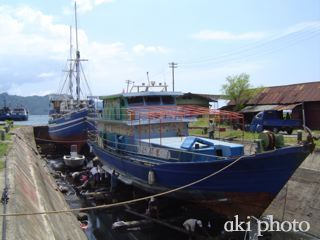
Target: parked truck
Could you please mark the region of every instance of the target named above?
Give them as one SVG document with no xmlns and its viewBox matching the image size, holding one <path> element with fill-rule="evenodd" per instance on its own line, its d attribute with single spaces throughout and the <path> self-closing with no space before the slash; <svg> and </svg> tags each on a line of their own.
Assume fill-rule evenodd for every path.
<svg viewBox="0 0 320 240">
<path fill-rule="evenodd" d="M 267 111 L 263 111 L 256 114 L 252 121 L 250 125 L 250 131 L 255 132 L 260 132 L 264 130 L 268 130 L 272 131 L 276 133 L 280 131 L 285 131 L 289 134 L 292 134 L 293 129 L 298 129 L 302 127 L 302 123 L 300 120 L 292 119 L 289 118 L 289 114 L 287 114 L 287 117 L 284 117 L 282 111 L 273 110 L 269 110 Z"/>
</svg>

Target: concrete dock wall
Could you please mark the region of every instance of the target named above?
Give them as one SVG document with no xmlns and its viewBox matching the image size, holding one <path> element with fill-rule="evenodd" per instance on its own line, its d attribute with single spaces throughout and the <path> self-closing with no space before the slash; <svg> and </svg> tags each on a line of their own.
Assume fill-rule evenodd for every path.
<svg viewBox="0 0 320 240">
<path fill-rule="evenodd" d="M 269 214 L 273 215 L 276 220 L 291 221 L 295 219 L 298 221 L 308 221 L 310 224 L 310 230 L 308 233 L 320 238 L 320 151 L 318 150 L 309 156 L 297 170 L 271 204 L 264 214 L 265 215 Z"/>
<path fill-rule="evenodd" d="M 10 186 L 9 193 L 8 213 L 33 212 L 56 210 L 68 209 L 69 207 L 65 201 L 64 197 L 57 189 L 56 183 L 49 174 L 45 166 L 45 163 L 37 153 L 33 133 L 32 127 L 23 127 L 16 130 L 16 136 L 13 137 L 13 145 L 8 155 L 9 185 Z M 63 214 L 39 215 L 27 216 L 7 217 L 7 239 L 31 239 L 29 240 L 60 239 L 70 240 L 77 239 L 88 239 L 80 228 L 79 223 L 76 218 L 72 213 L 61 213 Z"/>
</svg>

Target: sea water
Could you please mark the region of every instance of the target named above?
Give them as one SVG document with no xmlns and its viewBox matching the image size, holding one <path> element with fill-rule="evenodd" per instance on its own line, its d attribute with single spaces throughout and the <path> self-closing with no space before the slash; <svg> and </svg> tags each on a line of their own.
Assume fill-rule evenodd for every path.
<svg viewBox="0 0 320 240">
<path fill-rule="evenodd" d="M 27 125 L 34 126 L 47 125 L 48 123 L 49 116 L 47 115 L 29 115 L 29 117 L 27 121 L 16 121 L 15 120 L 14 125 Z"/>
</svg>

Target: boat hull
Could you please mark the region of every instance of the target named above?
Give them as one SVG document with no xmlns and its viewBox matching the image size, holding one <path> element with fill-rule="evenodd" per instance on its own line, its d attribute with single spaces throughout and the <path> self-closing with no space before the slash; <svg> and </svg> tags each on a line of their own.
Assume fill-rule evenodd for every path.
<svg viewBox="0 0 320 240">
<path fill-rule="evenodd" d="M 88 110 L 82 109 L 71 114 L 65 115 L 63 117 L 50 121 L 48 127 L 48 131 L 50 139 L 54 142 L 58 144 L 69 145 L 77 144 L 79 146 L 83 146 L 86 142 L 88 137 L 87 132 L 90 131 L 95 130 L 94 125 L 87 120 Z"/>
<path fill-rule="evenodd" d="M 0 121 L 12 120 L 13 121 L 27 121 L 28 119 L 28 115 L 0 115 Z"/>
<path fill-rule="evenodd" d="M 194 203 L 202 205 L 228 217 L 232 217 L 238 215 L 243 218 L 250 216 L 254 216 L 259 217 L 286 183 L 291 176 L 310 152 L 309 146 L 301 146 L 299 145 L 280 149 L 255 155 L 244 157 L 234 164 L 228 167 L 223 171 L 207 179 L 180 191 L 170 194 L 170 196 L 184 199 Z M 120 179 L 126 179 L 134 185 L 148 192 L 155 193 L 162 192 L 183 186 L 203 178 L 227 166 L 237 159 L 222 160 L 206 162 L 185 162 L 154 164 L 146 164 L 140 161 L 136 161 L 123 155 L 100 148 L 97 144 L 90 142 L 94 153 L 102 160 L 105 166 L 118 172 L 122 178 Z M 148 183 L 148 177 L 151 170 L 154 176 L 154 184 Z"/>
</svg>

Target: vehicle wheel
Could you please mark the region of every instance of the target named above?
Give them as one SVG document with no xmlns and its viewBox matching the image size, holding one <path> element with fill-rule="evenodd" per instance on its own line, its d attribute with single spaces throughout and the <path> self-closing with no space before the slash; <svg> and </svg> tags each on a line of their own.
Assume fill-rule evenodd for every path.
<svg viewBox="0 0 320 240">
<path fill-rule="evenodd" d="M 256 132 L 260 133 L 261 132 L 264 130 L 262 125 L 260 125 L 258 124 L 256 128 Z"/>
<path fill-rule="evenodd" d="M 272 131 L 275 133 L 278 133 L 279 131 L 279 129 L 275 127 L 275 129 L 274 127 Z"/>
<path fill-rule="evenodd" d="M 286 131 L 288 135 L 291 135 L 293 131 L 293 129 L 287 129 Z"/>
</svg>

